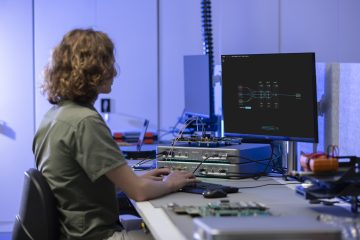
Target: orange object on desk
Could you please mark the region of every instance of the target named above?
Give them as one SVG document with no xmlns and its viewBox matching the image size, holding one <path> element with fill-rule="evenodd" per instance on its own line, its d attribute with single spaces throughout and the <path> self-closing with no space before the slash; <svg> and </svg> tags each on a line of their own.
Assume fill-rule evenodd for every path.
<svg viewBox="0 0 360 240">
<path fill-rule="evenodd" d="M 118 143 L 120 142 L 124 142 L 124 135 L 123 134 L 119 132 L 115 132 L 113 136 L 114 140 Z"/>
<path fill-rule="evenodd" d="M 300 164 L 304 171 L 311 171 L 315 173 L 321 173 L 337 171 L 339 166 L 337 158 L 327 156 L 327 154 L 323 153 L 316 153 L 306 154 L 302 153 L 300 159 Z"/>
<path fill-rule="evenodd" d="M 147 144 L 152 144 L 154 143 L 156 139 L 156 135 L 152 132 L 146 132 L 144 138 L 144 143 Z"/>
</svg>

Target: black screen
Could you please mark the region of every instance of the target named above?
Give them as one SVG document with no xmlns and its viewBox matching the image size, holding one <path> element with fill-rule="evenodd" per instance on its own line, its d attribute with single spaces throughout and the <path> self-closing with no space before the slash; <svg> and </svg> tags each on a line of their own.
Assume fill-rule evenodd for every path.
<svg viewBox="0 0 360 240">
<path fill-rule="evenodd" d="M 317 113 L 316 81 L 315 66 L 315 53 L 277 53 L 275 54 L 226 55 L 222 55 L 222 100 L 224 127 L 224 132 L 226 136 L 237 136 L 245 138 L 258 138 L 278 140 L 305 141 L 303 142 L 318 142 Z"/>
</svg>

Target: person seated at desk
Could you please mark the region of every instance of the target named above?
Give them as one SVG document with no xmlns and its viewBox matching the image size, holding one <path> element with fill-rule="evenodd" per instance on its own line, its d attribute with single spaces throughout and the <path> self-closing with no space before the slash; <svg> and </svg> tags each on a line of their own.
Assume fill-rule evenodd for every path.
<svg viewBox="0 0 360 240">
<path fill-rule="evenodd" d="M 167 169 L 159 169 L 153 170 L 141 176 L 136 175 L 127 164 L 103 119 L 93 106 L 95 101 L 100 93 L 110 93 L 114 77 L 118 74 L 115 68 L 114 45 L 108 35 L 102 32 L 89 29 L 74 29 L 66 34 L 53 51 L 51 60 L 45 69 L 43 88 L 43 92 L 47 94 L 48 101 L 54 105 L 45 115 L 34 137 L 33 144 L 33 150 L 37 167 L 43 174 L 50 186 L 56 199 L 59 212 L 61 239 L 99 240 L 104 239 L 127 239 L 127 234 L 118 222 L 118 206 L 116 196 L 116 188 L 120 189 L 129 197 L 137 201 L 142 201 L 156 198 L 175 191 L 190 183 L 196 181 L 192 173 L 178 172 L 171 172 Z"/>
</svg>

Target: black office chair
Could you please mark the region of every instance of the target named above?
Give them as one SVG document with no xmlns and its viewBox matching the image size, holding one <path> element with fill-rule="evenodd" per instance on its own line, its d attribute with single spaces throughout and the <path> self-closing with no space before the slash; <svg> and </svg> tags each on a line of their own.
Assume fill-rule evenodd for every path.
<svg viewBox="0 0 360 240">
<path fill-rule="evenodd" d="M 36 169 L 32 168 L 25 172 L 25 177 L 22 196 L 20 209 L 19 213 L 16 217 L 12 235 L 12 240 L 55 240 L 59 238 L 59 226 L 58 213 L 56 207 L 55 199 L 51 190 L 46 180 L 41 173 Z"/>
</svg>

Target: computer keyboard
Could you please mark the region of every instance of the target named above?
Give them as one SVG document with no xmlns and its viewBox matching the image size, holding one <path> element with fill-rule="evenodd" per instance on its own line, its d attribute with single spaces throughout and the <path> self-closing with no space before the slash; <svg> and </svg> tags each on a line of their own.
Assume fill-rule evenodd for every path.
<svg viewBox="0 0 360 240">
<path fill-rule="evenodd" d="M 211 183 L 207 182 L 197 182 L 183 187 L 180 191 L 183 192 L 199 194 L 202 194 L 204 191 L 216 189 L 221 189 L 225 191 L 227 193 L 234 193 L 238 192 L 239 188 L 235 187 L 227 186 L 220 184 Z"/>
</svg>

